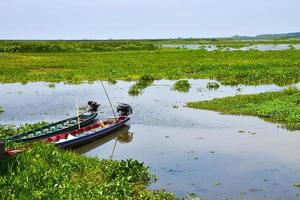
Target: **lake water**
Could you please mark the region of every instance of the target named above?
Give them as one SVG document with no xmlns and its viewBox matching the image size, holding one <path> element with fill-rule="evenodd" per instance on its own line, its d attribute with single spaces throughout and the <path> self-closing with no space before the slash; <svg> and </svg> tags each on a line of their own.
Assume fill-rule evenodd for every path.
<svg viewBox="0 0 300 200">
<path fill-rule="evenodd" d="M 109 158 L 113 154 L 113 159 L 136 159 L 143 162 L 150 167 L 151 172 L 158 175 L 158 181 L 149 185 L 150 189 L 164 188 L 169 191 L 173 192 L 178 196 L 184 196 L 188 192 L 194 193 L 206 200 L 231 199 L 299 199 L 300 189 L 292 185 L 300 181 L 300 158 L 299 153 L 300 131 L 289 131 L 255 117 L 224 115 L 215 112 L 186 108 L 185 104 L 189 101 L 206 100 L 239 94 L 248 94 L 269 91 L 277 91 L 283 89 L 275 85 L 247 86 L 232 87 L 228 86 L 222 86 L 217 90 L 207 90 L 206 85 L 210 80 L 190 80 L 192 87 L 188 93 L 183 93 L 170 90 L 175 81 L 162 80 L 154 82 L 153 86 L 146 88 L 141 95 L 134 97 L 128 95 L 128 89 L 134 83 L 121 81 L 114 85 L 105 84 L 115 107 L 120 102 L 125 102 L 131 104 L 134 111 L 130 127 L 125 127 L 110 137 L 97 141 L 76 150 L 89 156 L 96 156 L 100 158 Z M 57 121 L 76 114 L 75 100 L 78 99 L 80 106 L 84 106 L 88 100 L 97 100 L 102 106 L 101 119 L 112 115 L 106 97 L 99 81 L 91 84 L 69 85 L 60 82 L 53 88 L 45 82 L 23 84 L 0 84 L 0 104 L 6 111 L 0 115 L 1 124 L 9 123 L 20 124 L 41 121 Z"/>
<path fill-rule="evenodd" d="M 173 48 L 192 49 L 194 50 L 199 49 L 204 49 L 208 51 L 223 50 L 227 50 L 232 51 L 239 50 L 246 51 L 250 50 L 267 51 L 271 51 L 286 50 L 291 49 L 291 47 L 295 48 L 296 49 L 300 49 L 300 44 L 293 45 L 285 44 L 260 44 L 247 46 L 239 48 L 234 48 L 228 47 L 222 48 L 224 47 L 218 47 L 215 45 L 207 45 L 189 44 L 164 44 L 160 46 L 165 47 Z"/>
</svg>

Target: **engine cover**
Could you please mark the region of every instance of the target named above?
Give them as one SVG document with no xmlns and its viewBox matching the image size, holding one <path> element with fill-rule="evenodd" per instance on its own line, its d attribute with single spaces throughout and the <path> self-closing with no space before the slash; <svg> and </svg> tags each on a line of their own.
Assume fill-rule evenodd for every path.
<svg viewBox="0 0 300 200">
<path fill-rule="evenodd" d="M 122 104 L 119 104 L 117 108 L 117 112 L 118 112 L 120 116 L 127 116 L 131 114 L 132 114 L 132 107 L 129 105 L 124 103 L 120 103 Z"/>
</svg>

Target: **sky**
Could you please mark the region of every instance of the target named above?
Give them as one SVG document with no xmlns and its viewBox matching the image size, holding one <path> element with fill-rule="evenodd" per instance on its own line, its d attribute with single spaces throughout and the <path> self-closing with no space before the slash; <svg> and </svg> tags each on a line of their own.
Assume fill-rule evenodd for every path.
<svg viewBox="0 0 300 200">
<path fill-rule="evenodd" d="M 157 38 L 224 37 L 236 35 L 251 35 L 274 33 L 283 33 L 300 31 L 300 0 L 0 0 L 0 39 L 153 39 Z"/>
</svg>

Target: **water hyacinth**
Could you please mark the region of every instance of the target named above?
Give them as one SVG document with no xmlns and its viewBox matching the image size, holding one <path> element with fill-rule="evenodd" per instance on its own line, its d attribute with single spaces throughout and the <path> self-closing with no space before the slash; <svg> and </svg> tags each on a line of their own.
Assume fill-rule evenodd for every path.
<svg viewBox="0 0 300 200">
<path fill-rule="evenodd" d="M 300 50 L 274 51 L 216 51 L 210 52 L 202 50 L 157 50 L 152 52 L 144 51 L 128 51 L 106 52 L 84 53 L 28 53 L 24 54 L 14 53 L 0 53 L 0 73 L 0 82 L 17 82 L 40 81 L 78 83 L 84 81 L 107 80 L 137 80 L 145 74 L 150 74 L 156 79 L 164 79 L 207 78 L 216 80 L 225 85 L 236 85 L 243 84 L 250 85 L 269 84 L 286 85 L 296 83 L 300 81 L 300 68 L 298 67 L 300 62 Z"/>
<path fill-rule="evenodd" d="M 155 80 L 153 76 L 149 74 L 147 74 L 142 76 L 141 76 L 137 82 L 132 86 L 130 88 L 128 92 L 128 94 L 132 96 L 136 96 L 140 94 L 144 88 L 149 87 L 154 81 Z"/>
<path fill-rule="evenodd" d="M 173 89 L 177 91 L 184 92 L 188 92 L 191 87 L 190 82 L 189 84 L 188 80 L 180 80 L 178 81 L 173 85 Z"/>
<path fill-rule="evenodd" d="M 206 87 L 210 90 L 215 90 L 219 88 L 221 86 L 216 82 L 209 82 Z"/>
<path fill-rule="evenodd" d="M 99 160 L 95 158 L 90 158 L 67 151 L 60 150 L 51 145 L 35 143 L 25 152 L 0 162 L 0 198 L 3 199 L 11 198 L 16 199 L 22 198 L 29 199 L 81 199 L 85 198 L 92 199 L 98 198 L 105 199 L 133 199 L 154 198 L 161 199 L 160 197 L 167 197 L 167 199 L 174 199 L 173 195 L 169 193 L 163 192 L 147 191 L 145 187 L 152 175 L 148 173 L 148 168 L 138 161 L 130 160 L 125 161 Z"/>
</svg>

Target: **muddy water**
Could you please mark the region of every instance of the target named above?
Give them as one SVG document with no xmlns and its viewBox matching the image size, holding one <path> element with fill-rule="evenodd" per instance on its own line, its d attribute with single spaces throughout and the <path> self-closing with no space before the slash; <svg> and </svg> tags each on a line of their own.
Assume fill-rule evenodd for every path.
<svg viewBox="0 0 300 200">
<path fill-rule="evenodd" d="M 108 158 L 113 154 L 113 159 L 137 159 L 150 166 L 151 172 L 158 175 L 158 181 L 148 186 L 153 190 L 162 187 L 182 197 L 188 192 L 194 193 L 205 199 L 299 199 L 300 189 L 292 185 L 300 181 L 300 159 L 299 155 L 300 131 L 291 132 L 278 127 L 278 125 L 266 122 L 255 117 L 224 115 L 214 112 L 191 109 L 184 106 L 187 101 L 205 100 L 238 94 L 247 94 L 268 91 L 276 91 L 282 89 L 274 85 L 233 87 L 221 86 L 218 90 L 210 91 L 205 88 L 208 80 L 191 80 L 192 88 L 188 93 L 180 93 L 170 89 L 174 81 L 155 81 L 153 86 L 145 89 L 141 96 L 131 97 L 127 94 L 128 89 L 133 83 L 120 81 L 115 85 L 106 85 L 115 106 L 120 102 L 126 102 L 132 105 L 134 110 L 129 131 L 125 129 L 119 133 L 116 133 L 115 137 L 119 136 L 117 141 L 112 136 L 104 141 L 97 141 L 78 150 L 80 152 L 90 156 L 97 156 L 101 158 Z M 75 114 L 75 98 L 83 107 L 88 100 L 96 100 L 101 103 L 103 112 L 99 117 L 104 118 L 110 116 L 111 112 L 100 83 L 96 81 L 94 84 L 66 85 L 62 83 L 56 84 L 54 88 L 48 87 L 48 83 L 8 84 L 0 85 L 0 104 L 6 111 L 0 115 L 0 123 L 13 123 L 17 124 L 44 120 L 49 121 L 56 121 Z"/>
</svg>

